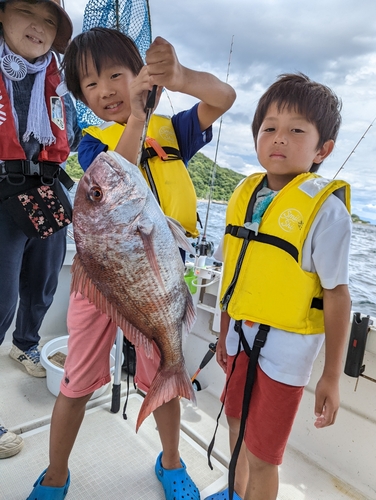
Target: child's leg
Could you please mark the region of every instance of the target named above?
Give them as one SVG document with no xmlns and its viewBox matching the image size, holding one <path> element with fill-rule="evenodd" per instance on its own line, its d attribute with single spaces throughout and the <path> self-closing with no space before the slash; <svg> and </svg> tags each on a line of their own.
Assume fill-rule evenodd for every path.
<svg viewBox="0 0 376 500">
<path fill-rule="evenodd" d="M 180 458 L 179 448 L 180 428 L 180 402 L 178 397 L 175 398 L 157 408 L 153 413 L 157 426 L 162 446 L 162 453 L 158 456 L 155 468 L 155 472 L 158 479 L 162 484 L 164 491 L 166 500 L 200 500 L 200 495 L 198 489 L 186 469 L 185 465 Z M 148 359 L 142 346 L 136 349 L 136 373 L 135 380 L 140 390 L 147 392 L 154 378 L 160 363 L 160 357 L 158 347 L 153 343 L 153 357 Z"/>
<path fill-rule="evenodd" d="M 43 478 L 34 489 L 30 499 L 38 498 L 38 490 L 46 486 L 60 488 L 64 486 L 69 487 L 68 474 L 68 460 L 85 414 L 85 407 L 93 392 L 111 380 L 110 369 L 110 352 L 114 342 L 117 328 L 106 315 L 102 313 L 91 303 L 80 294 L 71 294 L 67 320 L 69 334 L 68 345 L 68 353 L 64 366 L 64 373 L 60 387 L 60 393 L 56 401 L 51 419 L 50 440 L 50 464 Z M 56 491 L 56 498 L 61 498 Z M 45 494 L 41 491 L 41 496 Z"/>
<path fill-rule="evenodd" d="M 276 500 L 279 486 L 278 467 L 282 462 L 285 449 L 298 408 L 300 403 L 304 388 L 284 384 L 269 378 L 258 365 L 251 399 L 244 438 L 247 459 L 249 466 L 249 478 L 244 500 Z"/>
<path fill-rule="evenodd" d="M 180 405 L 179 398 L 177 397 L 167 403 L 163 404 L 153 412 L 162 445 L 163 455 L 161 460 L 162 462 L 162 466 L 166 469 L 174 469 L 181 468 L 179 449 L 180 425 Z"/>
<path fill-rule="evenodd" d="M 259 459 L 248 450 L 245 451 L 245 452 L 249 467 L 247 488 L 244 496 L 239 495 L 245 500 L 276 500 L 277 498 L 279 482 L 278 471 L 278 465 L 271 464 Z"/>
<path fill-rule="evenodd" d="M 45 486 L 61 487 L 65 485 L 68 475 L 68 460 L 80 427 L 85 414 L 85 407 L 91 396 L 91 394 L 78 398 L 69 398 L 60 393 L 56 401 L 53 412 L 51 421 L 50 440 L 50 464 L 42 483 Z"/>
<path fill-rule="evenodd" d="M 180 404 L 178 396 L 167 403 L 163 404 L 153 412 L 162 445 L 163 454 L 161 462 L 164 468 L 169 469 L 181 468 L 179 449 L 180 425 Z M 154 378 L 160 363 L 160 355 L 157 346 L 153 343 L 153 355 L 151 359 L 147 357 L 145 351 L 142 347 L 137 348 L 136 353 L 136 370 L 135 381 L 138 387 L 147 393 Z"/>
<path fill-rule="evenodd" d="M 284 451 L 303 392 L 303 387 L 289 386 L 271 379 L 257 366 L 255 381 L 253 388 L 247 420 L 243 446 L 238 458 L 234 485 L 236 493 L 245 500 L 275 500 L 278 492 L 278 465 L 282 463 Z M 245 380 L 249 360 L 246 354 L 242 351 L 236 360 L 236 366 L 228 383 L 225 399 L 225 412 L 229 423 L 230 441 L 230 447 L 232 453 L 237 440 L 241 415 Z M 234 356 L 229 356 L 227 367 L 227 381 L 232 369 Z M 248 470 L 244 471 L 246 463 Z"/>
<path fill-rule="evenodd" d="M 243 499 L 244 497 L 248 482 L 249 472 L 249 467 L 246 452 L 246 448 L 243 442 L 238 458 L 236 466 L 234 488 L 235 492 Z M 229 428 L 229 437 L 231 456 L 233 452 L 238 438 L 240 425 L 240 419 L 235 418 L 231 417 L 227 417 L 227 420 Z"/>
</svg>

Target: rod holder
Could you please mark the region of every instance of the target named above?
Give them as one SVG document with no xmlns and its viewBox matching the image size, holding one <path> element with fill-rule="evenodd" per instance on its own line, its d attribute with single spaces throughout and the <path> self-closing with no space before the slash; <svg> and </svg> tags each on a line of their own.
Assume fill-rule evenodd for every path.
<svg viewBox="0 0 376 500">
<path fill-rule="evenodd" d="M 370 327 L 373 323 L 369 316 L 365 316 L 361 317 L 360 313 L 356 312 L 353 316 L 353 320 L 350 335 L 344 371 L 346 375 L 357 378 L 363 374 L 365 367 L 363 364 L 364 355 L 365 351 L 367 338 Z"/>
</svg>

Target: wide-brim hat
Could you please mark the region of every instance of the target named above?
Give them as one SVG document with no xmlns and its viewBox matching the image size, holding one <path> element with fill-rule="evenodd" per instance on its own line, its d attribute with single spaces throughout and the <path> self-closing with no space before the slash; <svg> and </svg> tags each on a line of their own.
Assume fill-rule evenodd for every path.
<svg viewBox="0 0 376 500">
<path fill-rule="evenodd" d="M 58 27 L 56 36 L 52 46 L 55 50 L 62 54 L 64 53 L 67 47 L 72 36 L 73 31 L 73 27 L 72 22 L 70 18 L 62 6 L 60 0 L 37 0 L 37 3 L 41 3 L 43 2 L 50 3 L 54 7 L 57 12 L 58 16 Z M 10 1 L 8 0 L 0 0 L 1 3 Z"/>
</svg>

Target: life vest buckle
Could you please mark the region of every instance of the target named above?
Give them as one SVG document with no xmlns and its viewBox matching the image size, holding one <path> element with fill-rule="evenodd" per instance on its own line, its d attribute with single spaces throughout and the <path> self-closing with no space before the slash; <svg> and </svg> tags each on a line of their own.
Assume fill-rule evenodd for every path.
<svg viewBox="0 0 376 500">
<path fill-rule="evenodd" d="M 150 137 L 146 137 L 145 139 L 145 143 L 150 147 L 154 149 L 158 156 L 161 160 L 166 161 L 169 159 L 168 155 L 156 140 Z"/>
</svg>

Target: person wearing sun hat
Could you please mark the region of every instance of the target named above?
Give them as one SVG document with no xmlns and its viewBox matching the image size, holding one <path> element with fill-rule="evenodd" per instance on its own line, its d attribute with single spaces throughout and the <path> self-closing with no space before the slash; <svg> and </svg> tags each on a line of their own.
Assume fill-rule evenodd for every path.
<svg viewBox="0 0 376 500">
<path fill-rule="evenodd" d="M 66 231 L 65 222 L 57 225 L 61 230 L 38 232 L 41 218 L 35 223 L 35 237 L 25 231 L 25 219 L 29 225 L 35 217 L 29 205 L 24 211 L 26 215 L 21 215 L 13 209 L 13 202 L 21 203 L 29 189 L 39 188 L 44 192 L 48 189 L 64 193 L 60 198 L 66 197 L 60 184 L 69 185 L 70 178 L 61 170 L 71 150 L 75 150 L 81 137 L 81 132 L 78 126 L 73 102 L 68 94 L 62 96 L 57 60 L 52 51 L 63 54 L 69 43 L 73 30 L 70 18 L 57 0 L 0 0 L 0 97 L 1 103 L 0 126 L 0 287 L 2 294 L 0 305 L 0 343 L 1 345 L 17 311 L 16 325 L 12 335 L 13 341 L 9 356 L 22 365 L 30 376 L 45 377 L 46 373 L 40 362 L 39 341 L 39 328 L 52 302 L 57 286 L 59 273 L 64 260 L 66 248 Z M 0 424 L 0 459 L 15 455 L 23 448 L 23 439 Z M 54 201 L 59 202 L 58 196 Z"/>
</svg>

